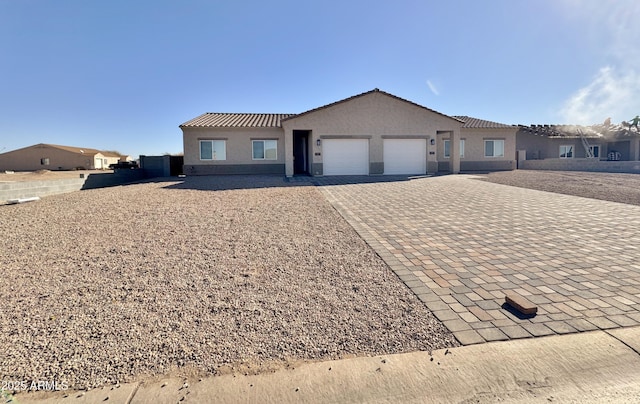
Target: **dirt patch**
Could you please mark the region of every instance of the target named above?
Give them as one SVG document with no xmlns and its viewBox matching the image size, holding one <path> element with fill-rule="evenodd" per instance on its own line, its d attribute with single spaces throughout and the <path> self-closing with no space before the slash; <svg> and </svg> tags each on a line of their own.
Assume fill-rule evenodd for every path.
<svg viewBox="0 0 640 404">
<path fill-rule="evenodd" d="M 640 175 L 636 174 L 579 172 L 565 171 L 519 170 L 514 171 L 496 172 L 484 175 L 482 179 L 490 182 L 520 187 L 583 197 L 636 205 L 640 205 Z"/>
</svg>

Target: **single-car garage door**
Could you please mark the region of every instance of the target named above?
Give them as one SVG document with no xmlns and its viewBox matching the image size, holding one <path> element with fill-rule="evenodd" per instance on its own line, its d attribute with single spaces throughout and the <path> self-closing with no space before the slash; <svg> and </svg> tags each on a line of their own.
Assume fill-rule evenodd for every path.
<svg viewBox="0 0 640 404">
<path fill-rule="evenodd" d="M 426 139 L 384 139 L 383 148 L 384 174 L 426 174 Z"/>
<path fill-rule="evenodd" d="M 323 159 L 323 175 L 369 175 L 369 139 L 322 139 Z"/>
</svg>

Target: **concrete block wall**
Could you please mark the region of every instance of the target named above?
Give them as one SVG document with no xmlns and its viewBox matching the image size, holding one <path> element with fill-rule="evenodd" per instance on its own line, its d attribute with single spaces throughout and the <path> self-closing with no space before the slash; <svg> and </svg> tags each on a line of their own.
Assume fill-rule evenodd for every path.
<svg viewBox="0 0 640 404">
<path fill-rule="evenodd" d="M 640 161 L 602 161 L 595 159 L 576 159 L 561 159 L 556 159 L 532 160 L 527 160 L 519 162 L 519 169 L 542 170 L 575 171 L 608 172 L 613 173 L 640 173 Z"/>
<path fill-rule="evenodd" d="M 0 183 L 0 202 L 5 202 L 11 199 L 18 199 L 37 196 L 38 197 L 77 191 L 82 189 L 86 179 L 82 178 L 65 179 L 40 181 L 14 182 Z"/>
<path fill-rule="evenodd" d="M 82 189 L 88 189 L 101 188 L 120 185 L 137 181 L 150 177 L 146 171 L 138 169 L 116 169 L 113 173 L 101 174 L 91 174 L 87 177 Z"/>
<path fill-rule="evenodd" d="M 140 168 L 144 170 L 149 178 L 156 177 L 167 177 L 171 175 L 171 156 L 166 155 L 164 156 L 150 156 L 140 155 Z"/>
<path fill-rule="evenodd" d="M 117 170 L 113 173 L 95 174 L 91 174 L 83 178 L 71 178 L 52 180 L 48 180 L 17 182 L 6 182 L 0 183 L 0 204 L 12 199 L 18 199 L 32 197 L 36 196 L 41 197 L 88 189 L 100 188 L 125 184 L 141 180 L 145 178 L 145 173 L 141 170 Z"/>
</svg>

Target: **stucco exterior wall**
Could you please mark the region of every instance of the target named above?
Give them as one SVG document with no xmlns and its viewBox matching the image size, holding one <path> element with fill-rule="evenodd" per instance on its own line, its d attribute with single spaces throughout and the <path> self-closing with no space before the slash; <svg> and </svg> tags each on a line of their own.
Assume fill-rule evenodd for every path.
<svg viewBox="0 0 640 404">
<path fill-rule="evenodd" d="M 629 140 L 618 140 L 614 142 L 607 143 L 607 148 L 606 153 L 602 156 L 603 160 L 607 158 L 607 153 L 610 151 L 614 151 L 620 154 L 620 159 L 626 161 L 633 160 L 637 160 L 637 158 L 634 158 L 635 153 L 634 146 L 636 142 Z"/>
<path fill-rule="evenodd" d="M 121 159 L 120 157 L 108 156 L 104 156 L 103 154 L 99 153 L 98 154 L 94 156 L 94 168 L 97 169 L 109 169 L 109 165 L 112 164 L 117 164 Z M 126 158 L 122 159 L 126 161 Z"/>
<path fill-rule="evenodd" d="M 465 143 L 464 150 L 464 156 L 460 158 L 460 167 L 461 171 L 482 171 L 511 170 L 516 168 L 516 158 L 515 154 L 516 140 L 516 129 L 501 129 L 503 128 L 486 129 L 462 128 L 460 138 Z M 437 135 L 437 149 L 438 171 L 449 171 L 449 158 L 444 156 L 444 141 L 450 139 L 450 135 L 447 133 Z M 504 156 L 500 157 L 485 157 L 485 140 L 504 140 Z"/>
<path fill-rule="evenodd" d="M 555 150 L 555 154 L 551 155 L 550 152 L 549 139 L 545 136 L 531 134 L 526 131 L 518 131 L 516 135 L 516 150 L 526 150 L 526 160 L 542 159 L 549 158 L 558 158 L 558 149 Z"/>
<path fill-rule="evenodd" d="M 79 155 L 71 152 L 46 145 L 36 145 L 0 154 L 0 170 L 27 171 L 34 171 L 43 169 L 52 170 L 70 170 L 78 168 L 87 169 L 94 169 L 94 155 Z M 42 159 L 48 159 L 48 164 L 41 164 Z"/>
<path fill-rule="evenodd" d="M 285 153 L 284 132 L 282 128 L 190 128 L 183 128 L 184 159 L 185 173 L 194 175 L 221 174 L 244 174 L 249 173 L 284 174 Z M 200 144 L 200 140 L 226 140 L 226 160 L 200 160 Z M 254 160 L 252 152 L 252 140 L 277 140 L 277 160 Z"/>
<path fill-rule="evenodd" d="M 517 132 L 516 146 L 517 150 L 526 150 L 526 160 L 552 159 L 556 159 L 560 158 L 560 146 L 573 146 L 574 154 L 574 158 L 586 158 L 586 152 L 580 138 L 551 138 L 544 136 L 531 134 L 525 131 Z M 609 143 L 604 139 L 587 139 L 590 146 L 600 146 L 600 159 L 606 160 L 608 151 L 620 149 L 621 153 L 629 155 L 629 144 L 617 145 Z"/>
<path fill-rule="evenodd" d="M 383 173 L 383 136 L 387 138 L 398 137 L 423 137 L 428 139 L 435 138 L 438 131 L 454 131 L 459 134 L 462 123 L 446 116 L 378 92 L 373 92 L 368 94 L 329 106 L 282 122 L 286 139 L 287 175 L 293 175 L 293 147 L 292 142 L 294 130 L 311 130 L 311 136 L 313 167 L 321 167 L 323 161 L 322 146 L 317 146 L 317 140 L 326 137 L 369 137 L 369 160 L 372 174 Z M 428 153 L 427 161 L 436 161 L 435 154 Z M 428 163 L 427 167 L 434 165 Z"/>
</svg>

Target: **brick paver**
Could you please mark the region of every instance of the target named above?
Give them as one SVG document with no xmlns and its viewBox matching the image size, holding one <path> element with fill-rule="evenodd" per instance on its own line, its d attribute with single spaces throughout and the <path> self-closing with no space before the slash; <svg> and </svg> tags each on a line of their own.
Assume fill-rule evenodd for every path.
<svg viewBox="0 0 640 404">
<path fill-rule="evenodd" d="M 512 187 L 480 181 L 471 175 L 410 179 L 397 177 L 331 178 L 314 179 L 326 198 L 463 344 L 640 325 L 640 206 L 636 206 Z M 520 294 L 538 306 L 538 314 L 530 318 L 521 317 L 502 306 L 508 290 Z"/>
</svg>

